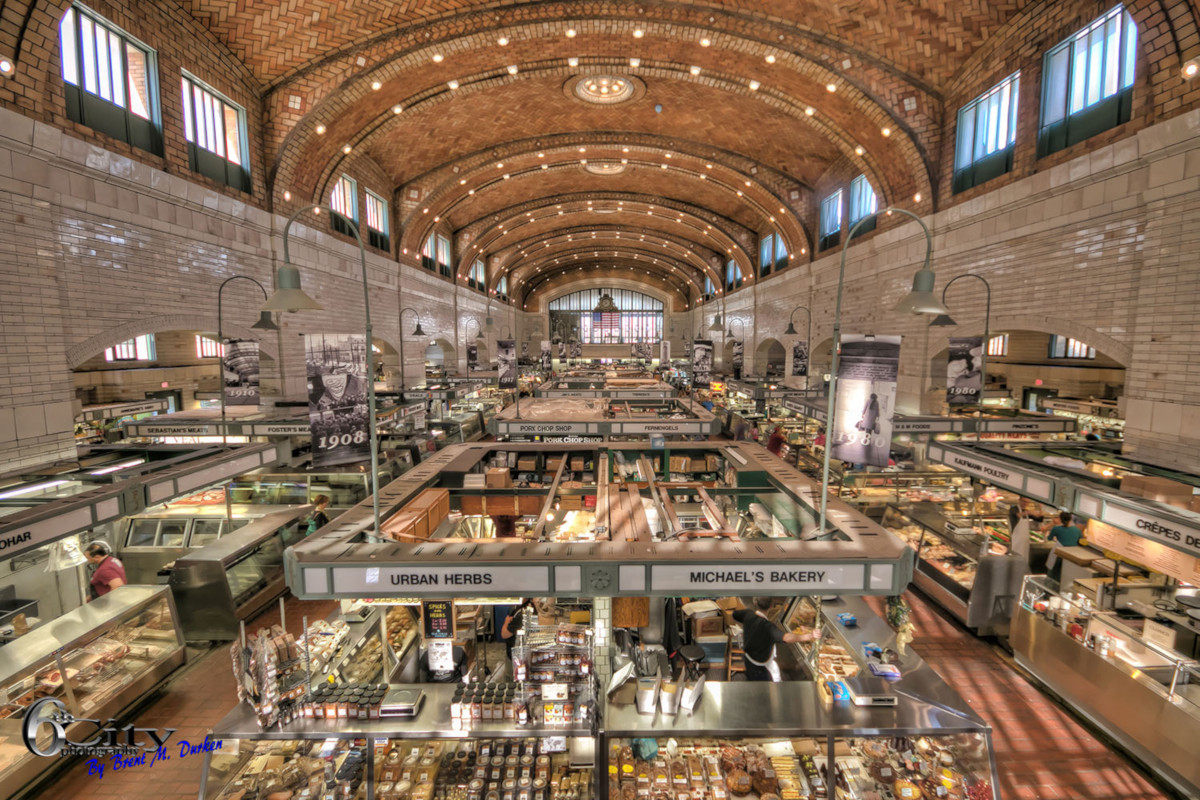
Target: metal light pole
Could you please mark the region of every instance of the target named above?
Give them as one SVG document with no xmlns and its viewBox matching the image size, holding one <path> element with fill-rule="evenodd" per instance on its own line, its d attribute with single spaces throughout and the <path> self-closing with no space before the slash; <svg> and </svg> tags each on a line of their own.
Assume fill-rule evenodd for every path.
<svg viewBox="0 0 1200 800">
<path fill-rule="evenodd" d="M 818 535 L 823 535 L 826 523 L 829 479 L 830 458 L 836 421 L 836 390 L 840 357 L 840 337 L 841 315 L 847 250 L 850 242 L 861 226 L 873 218 L 868 216 L 861 219 L 852 226 L 842 247 L 833 326 L 833 343 L 831 373 L 827 394 L 826 442 L 823 457 L 822 483 Z M 932 290 L 935 284 L 935 274 L 929 268 L 932 250 L 932 237 L 928 228 L 918 215 L 905 209 L 889 207 L 882 212 L 889 215 L 894 212 L 909 216 L 919 224 L 925 235 L 927 248 L 922 268 L 914 276 L 912 292 L 897 306 L 897 310 L 908 310 L 919 314 L 927 307 L 936 307 L 937 314 L 946 311 L 932 296 Z M 919 308 L 915 307 L 917 302 L 923 303 Z M 927 305 L 926 300 L 933 302 Z"/>
<path fill-rule="evenodd" d="M 807 392 L 809 385 L 809 373 L 811 372 L 812 356 L 812 343 L 811 339 L 812 321 L 812 314 L 810 309 L 802 304 L 793 309 L 789 318 L 789 325 L 787 329 L 784 333 L 785 336 L 794 336 L 798 334 L 794 326 L 794 315 L 797 311 L 802 310 L 806 312 L 807 320 L 807 334 L 806 345 L 808 349 L 808 355 L 809 363 L 805 373 L 805 382 L 804 387 Z"/>
<path fill-rule="evenodd" d="M 424 337 L 425 333 L 421 327 L 419 313 L 410 307 L 405 307 L 400 310 L 399 319 L 400 330 L 399 335 L 400 344 L 401 390 L 401 401 L 403 401 L 403 396 L 406 386 L 404 346 L 403 318 L 406 311 L 410 311 L 417 316 L 417 322 L 412 334 L 415 337 Z"/>
<path fill-rule="evenodd" d="M 223 290 L 228 283 L 239 279 L 249 281 L 257 286 L 263 292 L 264 301 L 268 296 L 264 286 L 258 281 L 247 276 L 237 275 L 229 277 L 221 283 L 218 290 L 218 329 L 217 333 L 220 356 L 220 391 L 222 444 L 224 448 L 228 448 L 227 411 L 227 396 L 224 364 L 225 344 L 223 332 Z M 279 330 L 279 326 L 274 322 L 269 311 L 264 310 L 260 312 L 260 320 L 250 327 L 259 330 Z M 225 495 L 227 520 L 232 526 L 232 502 L 230 485 L 226 486 Z"/>
<path fill-rule="evenodd" d="M 295 220 L 302 214 L 311 210 L 326 211 L 333 217 L 343 218 L 359 245 L 363 287 L 365 330 L 366 339 L 365 352 L 367 371 L 368 409 L 368 432 L 370 444 L 372 498 L 374 526 L 373 536 L 381 535 L 381 525 L 379 507 L 379 465 L 376 411 L 376 396 L 374 384 L 374 361 L 372 343 L 372 327 L 370 317 L 369 288 L 365 247 L 356 223 L 342 214 L 324 205 L 312 204 L 298 210 L 289 217 L 283 229 L 283 251 L 285 267 L 296 269 L 291 266 L 288 243 L 290 228 Z M 281 310 L 272 306 L 279 304 L 285 309 L 292 306 L 282 305 L 288 301 L 282 297 L 277 304 L 274 296 L 263 308 L 269 310 Z"/>
</svg>

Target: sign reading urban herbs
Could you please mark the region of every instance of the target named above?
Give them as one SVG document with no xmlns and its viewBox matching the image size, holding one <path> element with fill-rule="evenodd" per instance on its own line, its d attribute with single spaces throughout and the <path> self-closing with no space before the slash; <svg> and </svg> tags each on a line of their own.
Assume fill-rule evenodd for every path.
<svg viewBox="0 0 1200 800">
<path fill-rule="evenodd" d="M 949 348 L 947 366 L 947 403 L 951 405 L 975 405 L 980 403 L 983 389 L 983 374 L 981 369 L 983 354 L 983 337 L 954 337 L 949 339 Z"/>
<path fill-rule="evenodd" d="M 497 352 L 498 386 L 501 389 L 516 390 L 518 382 L 518 364 L 516 354 L 515 340 L 508 339 L 496 341 Z"/>
<path fill-rule="evenodd" d="M 844 461 L 883 467 L 887 466 L 892 434 L 901 338 L 897 336 L 869 336 L 848 334 L 841 339 L 841 358 L 837 378 L 837 414 L 832 423 L 831 456 Z"/>
<path fill-rule="evenodd" d="M 693 372 L 692 385 L 699 388 L 706 388 L 710 386 L 713 363 L 713 340 L 697 340 L 693 342 L 692 353 L 692 366 Z"/>
<path fill-rule="evenodd" d="M 793 344 L 792 376 L 807 376 L 809 367 L 809 343 L 806 341 L 798 341 Z"/>
<path fill-rule="evenodd" d="M 309 401 L 309 423 L 312 440 L 314 467 L 362 461 L 370 457 L 370 429 L 367 389 L 366 344 L 365 336 L 356 334 L 305 334 L 305 343 Z"/>
<path fill-rule="evenodd" d="M 257 406 L 260 402 L 260 363 L 259 344 L 256 340 L 240 339 L 230 339 L 225 341 L 222 363 L 226 403 L 232 406 Z"/>
</svg>

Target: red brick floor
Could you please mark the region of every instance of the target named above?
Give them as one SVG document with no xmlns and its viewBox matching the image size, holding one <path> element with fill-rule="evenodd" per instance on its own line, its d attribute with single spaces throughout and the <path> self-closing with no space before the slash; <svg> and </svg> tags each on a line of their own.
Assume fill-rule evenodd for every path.
<svg viewBox="0 0 1200 800">
<path fill-rule="evenodd" d="M 135 717 L 139 727 L 172 727 L 177 729 L 166 746 L 171 760 L 114 772 L 106 765 L 102 779 L 88 773 L 87 762 L 77 763 L 60 778 L 42 789 L 36 797 L 51 800 L 106 800 L 110 798 L 125 800 L 197 800 L 203 766 L 203 755 L 179 758 L 179 741 L 197 742 L 235 706 L 237 699 L 228 646 L 222 645 L 190 662 L 168 685 L 161 696 Z M 331 601 L 307 602 L 288 596 L 285 613 L 288 631 L 298 635 L 302 632 L 302 617 L 307 614 L 311 621 L 328 616 L 337 605 Z M 251 631 L 280 622 L 277 604 L 246 627 Z"/>
<path fill-rule="evenodd" d="M 1066 800 L 1157 800 L 1170 797 L 1149 780 L 1126 758 L 1109 747 L 1048 696 L 1024 679 L 988 642 L 973 636 L 920 594 L 909 592 L 905 596 L 912 608 L 917 632 L 914 648 L 948 684 L 954 688 L 978 715 L 991 725 L 1003 800 L 1037 800 L 1062 798 Z M 872 604 L 882 613 L 882 599 L 872 597 Z"/>
<path fill-rule="evenodd" d="M 1161 800 L 1170 797 L 1147 780 L 1128 760 L 1109 748 L 1048 697 L 1024 680 L 987 642 L 974 637 L 920 596 L 908 593 L 918 634 L 914 647 L 992 728 L 1003 800 Z M 178 758 L 178 740 L 198 741 L 235 705 L 236 697 L 227 648 L 221 647 L 193 662 L 171 684 L 162 697 L 137 716 L 139 726 L 176 727 L 174 753 L 170 761 L 104 775 L 103 780 L 87 774 L 87 764 L 78 764 L 40 792 L 39 797 L 59 800 L 119 798 L 123 800 L 196 800 L 204 757 Z M 305 602 L 290 598 L 287 607 L 288 630 L 299 633 L 302 613 L 313 619 L 330 614 L 334 604 Z M 254 622 L 254 629 L 279 620 L 275 609 Z"/>
</svg>

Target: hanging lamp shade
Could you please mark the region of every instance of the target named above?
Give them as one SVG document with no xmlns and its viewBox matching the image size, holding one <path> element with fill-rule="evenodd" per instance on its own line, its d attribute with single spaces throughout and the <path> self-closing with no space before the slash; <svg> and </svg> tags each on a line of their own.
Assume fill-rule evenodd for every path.
<svg viewBox="0 0 1200 800">
<path fill-rule="evenodd" d="M 930 323 L 930 327 L 943 327 L 956 326 L 957 324 L 955 320 L 947 314 L 938 314 Z"/>
<path fill-rule="evenodd" d="M 706 329 L 710 332 L 721 332 L 723 328 L 721 318 L 721 314 L 717 313 L 714 317 L 712 324 Z"/>
<path fill-rule="evenodd" d="M 285 263 L 277 268 L 276 279 L 276 289 L 261 308 L 262 311 L 273 312 L 278 311 L 294 312 L 302 310 L 323 310 L 322 306 L 302 290 L 299 270 L 289 263 Z"/>
<path fill-rule="evenodd" d="M 919 314 L 949 314 L 948 310 L 933 293 L 936 277 L 932 270 L 921 269 L 914 274 L 912 290 L 899 301 L 895 307 L 895 311 Z"/>
<path fill-rule="evenodd" d="M 275 331 L 279 330 L 279 326 L 274 322 L 270 311 L 260 311 L 260 319 L 250 327 L 254 330 Z"/>
<path fill-rule="evenodd" d="M 415 337 L 423 338 L 426 335 L 422 328 L 419 320 L 418 320 L 412 334 Z"/>
<path fill-rule="evenodd" d="M 793 322 L 789 321 L 789 326 L 783 334 L 789 336 L 798 335 Z"/>
</svg>

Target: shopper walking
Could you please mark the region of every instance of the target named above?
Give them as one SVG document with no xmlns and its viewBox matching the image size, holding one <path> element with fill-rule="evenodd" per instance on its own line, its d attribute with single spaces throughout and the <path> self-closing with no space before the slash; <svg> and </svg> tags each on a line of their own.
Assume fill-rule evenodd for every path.
<svg viewBox="0 0 1200 800">
<path fill-rule="evenodd" d="M 90 599 L 101 597 L 127 583 L 126 573 L 122 562 L 113 555 L 112 547 L 107 542 L 100 540 L 92 543 L 85 549 L 85 558 L 96 567 L 89 582 L 89 589 Z"/>
<path fill-rule="evenodd" d="M 325 513 L 332 500 L 326 495 L 320 494 L 314 497 L 314 509 L 309 517 L 305 536 L 311 535 L 329 523 L 331 518 Z"/>
<path fill-rule="evenodd" d="M 786 633 L 768 618 L 767 613 L 774 603 L 771 597 L 755 597 L 753 608 L 734 611 L 731 617 L 743 627 L 743 653 L 745 676 L 748 681 L 773 681 L 772 664 L 776 656 L 776 644 L 783 643 L 812 642 L 820 637 L 820 630 L 802 634 Z"/>
</svg>

